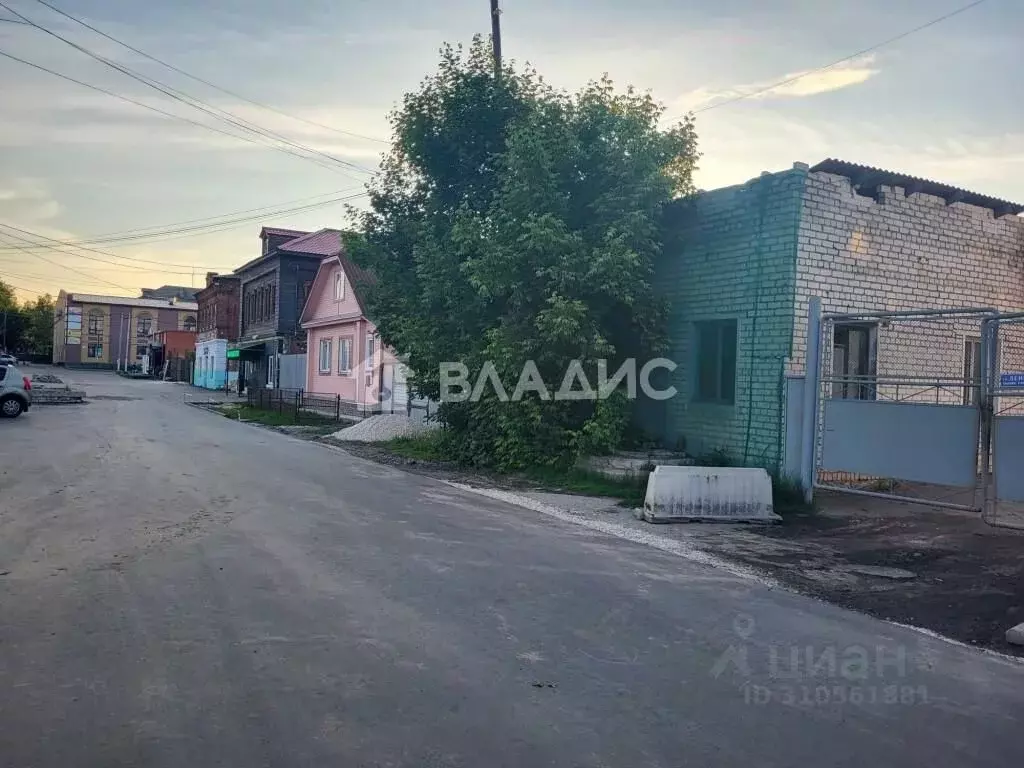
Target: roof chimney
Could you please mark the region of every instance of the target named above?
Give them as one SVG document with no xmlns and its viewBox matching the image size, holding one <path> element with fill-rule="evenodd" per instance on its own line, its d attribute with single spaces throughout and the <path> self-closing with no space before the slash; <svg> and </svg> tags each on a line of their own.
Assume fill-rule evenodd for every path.
<svg viewBox="0 0 1024 768">
<path fill-rule="evenodd" d="M 217 276 L 219 274 L 216 272 L 206 272 L 206 287 L 209 287 Z"/>
</svg>

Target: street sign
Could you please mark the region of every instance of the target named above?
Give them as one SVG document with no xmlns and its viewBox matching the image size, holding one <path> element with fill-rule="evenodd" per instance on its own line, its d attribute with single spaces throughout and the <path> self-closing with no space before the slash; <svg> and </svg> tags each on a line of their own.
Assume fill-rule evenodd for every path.
<svg viewBox="0 0 1024 768">
<path fill-rule="evenodd" d="M 228 350 L 226 354 L 227 359 L 240 359 L 240 350 L 234 349 L 236 350 Z"/>
<path fill-rule="evenodd" d="M 1019 372 L 1015 373 L 1005 373 L 1000 376 L 1000 385 L 1003 387 L 1024 387 L 1024 372 Z"/>
</svg>

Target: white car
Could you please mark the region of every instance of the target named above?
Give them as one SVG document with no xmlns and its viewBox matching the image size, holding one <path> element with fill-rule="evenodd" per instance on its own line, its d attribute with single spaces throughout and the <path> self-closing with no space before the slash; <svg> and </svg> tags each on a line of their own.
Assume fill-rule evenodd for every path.
<svg viewBox="0 0 1024 768">
<path fill-rule="evenodd" d="M 0 353 L 0 365 L 12 365 L 10 366 L 17 365 L 17 358 L 10 354 L 4 353 Z"/>
</svg>

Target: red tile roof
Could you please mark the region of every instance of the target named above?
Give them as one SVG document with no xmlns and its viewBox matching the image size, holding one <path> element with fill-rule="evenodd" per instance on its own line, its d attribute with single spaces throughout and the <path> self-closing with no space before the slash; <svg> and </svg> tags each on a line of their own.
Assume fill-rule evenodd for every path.
<svg viewBox="0 0 1024 768">
<path fill-rule="evenodd" d="M 279 246 L 279 250 L 295 253 L 329 256 L 340 254 L 342 250 L 341 231 L 332 229 L 324 229 L 316 232 L 304 234 Z"/>
</svg>

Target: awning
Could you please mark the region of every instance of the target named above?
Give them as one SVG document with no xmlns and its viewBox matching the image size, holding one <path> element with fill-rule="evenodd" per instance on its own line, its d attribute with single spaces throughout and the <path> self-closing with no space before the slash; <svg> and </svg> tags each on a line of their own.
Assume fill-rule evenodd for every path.
<svg viewBox="0 0 1024 768">
<path fill-rule="evenodd" d="M 275 336 L 256 340 L 242 341 L 234 343 L 230 343 L 227 348 L 229 350 L 237 350 L 241 351 L 261 349 L 265 347 L 268 342 L 277 341 L 283 337 Z"/>
</svg>

